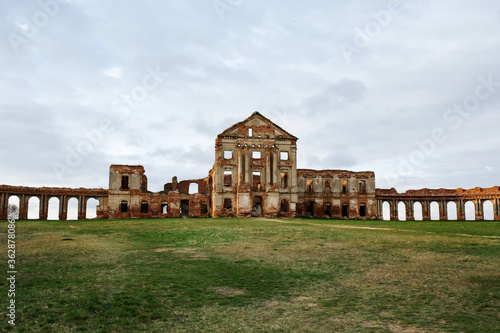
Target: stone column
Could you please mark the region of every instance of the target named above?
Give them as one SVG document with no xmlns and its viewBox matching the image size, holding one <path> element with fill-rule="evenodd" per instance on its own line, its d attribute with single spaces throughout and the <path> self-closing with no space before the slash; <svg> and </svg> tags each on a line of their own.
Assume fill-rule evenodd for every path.
<svg viewBox="0 0 500 333">
<path fill-rule="evenodd" d="M 7 199 L 8 201 L 6 193 L 0 193 L 0 220 L 5 220 L 7 219 L 8 203 L 6 203 Z"/>
<path fill-rule="evenodd" d="M 39 215 L 39 219 L 42 220 L 47 220 L 48 218 L 48 203 L 49 199 L 48 199 L 47 195 L 41 195 L 40 198 Z"/>
<path fill-rule="evenodd" d="M 240 186 L 243 184 L 244 180 L 244 176 L 242 172 L 243 168 L 243 154 L 242 149 L 238 149 L 238 172 L 238 186 Z"/>
<path fill-rule="evenodd" d="M 494 205 L 493 210 L 494 208 L 494 220 L 500 220 L 500 199 L 498 198 L 497 198 L 493 200 Z"/>
<path fill-rule="evenodd" d="M 244 148 L 245 160 L 245 178 L 244 182 L 250 184 L 251 184 L 251 179 L 252 171 L 250 168 L 250 156 L 248 147 L 246 147 Z"/>
<path fill-rule="evenodd" d="M 83 196 L 79 196 L 78 199 L 78 220 L 85 220 L 86 218 L 86 197 Z"/>
<path fill-rule="evenodd" d="M 28 204 L 26 195 L 22 194 L 18 197 L 20 198 L 19 209 L 19 219 L 22 220 L 27 220 L 28 216 L 28 210 L 27 212 Z"/>
<path fill-rule="evenodd" d="M 484 201 L 480 199 L 476 199 L 474 203 L 475 203 L 475 220 L 484 220 L 483 202 Z"/>
<path fill-rule="evenodd" d="M 427 200 L 423 200 L 425 201 L 421 201 L 422 207 L 422 216 L 424 221 L 428 221 L 431 220 L 430 211 L 430 202 Z"/>
<path fill-rule="evenodd" d="M 383 220 L 383 202 L 385 201 L 381 200 L 377 200 L 377 219 Z"/>
<path fill-rule="evenodd" d="M 414 205 L 413 201 L 409 201 L 411 200 L 405 202 L 406 210 L 406 220 L 409 221 L 413 221 L 415 220 L 414 213 Z"/>
<path fill-rule="evenodd" d="M 273 159 L 274 163 L 273 164 L 273 184 L 279 184 L 280 182 L 280 178 L 281 176 L 279 166 L 280 161 L 279 156 L 277 149 L 272 149 Z M 291 176 L 290 174 L 289 177 Z"/>
<path fill-rule="evenodd" d="M 390 220 L 393 221 L 397 221 L 398 219 L 398 206 L 397 201 L 393 200 L 392 201 L 388 203 L 390 203 Z"/>
<path fill-rule="evenodd" d="M 265 175 L 261 175 L 263 182 L 262 186 L 263 185 L 267 191 L 269 190 L 269 186 L 273 184 L 273 179 L 271 179 L 271 165 L 270 167 L 272 156 L 270 156 L 270 152 L 267 148 L 265 151 L 265 167 L 263 171 L 265 172 Z"/>
<path fill-rule="evenodd" d="M 446 200 L 440 200 L 439 203 L 439 218 L 441 221 L 445 221 L 448 220 L 447 209 L 447 204 Z"/>
<path fill-rule="evenodd" d="M 457 211 L 457 220 L 465 220 L 465 204 L 463 199 L 460 199 L 456 201 Z"/>
<path fill-rule="evenodd" d="M 66 196 L 64 195 L 63 194 L 60 198 L 59 203 L 59 220 L 67 220 L 67 210 L 68 200 Z"/>
<path fill-rule="evenodd" d="M 291 148 L 289 157 L 291 162 L 291 165 L 289 177 L 290 192 L 293 193 L 297 193 L 298 188 L 297 187 L 297 163 L 296 165 L 297 157 L 297 153 L 296 148 L 295 146 L 291 147 Z M 277 163 L 279 162 L 278 160 Z M 333 182 L 332 185 L 333 187 Z"/>
</svg>

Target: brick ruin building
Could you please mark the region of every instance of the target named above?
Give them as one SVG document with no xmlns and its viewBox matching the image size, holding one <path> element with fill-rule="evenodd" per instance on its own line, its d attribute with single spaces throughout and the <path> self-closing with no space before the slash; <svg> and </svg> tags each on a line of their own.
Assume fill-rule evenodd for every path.
<svg viewBox="0 0 500 333">
<path fill-rule="evenodd" d="M 26 187 L 0 185 L 0 219 L 7 219 L 9 199 L 16 196 L 19 200 L 19 219 L 27 219 L 29 200 L 34 197 L 39 199 L 39 219 L 48 219 L 49 201 L 57 198 L 59 210 L 59 220 L 65 220 L 68 216 L 68 201 L 73 198 L 78 199 L 78 219 L 86 219 L 87 203 L 89 199 L 98 199 L 97 218 L 106 219 L 144 218 L 153 217 L 285 217 L 308 216 L 320 218 L 349 219 L 383 219 L 383 205 L 389 206 L 390 220 L 397 220 L 403 204 L 406 220 L 415 220 L 414 208 L 420 204 L 423 220 L 431 220 L 431 204 L 439 207 L 439 219 L 448 220 L 448 209 L 454 209 L 459 220 L 465 220 L 465 204 L 471 201 L 474 205 L 475 217 L 478 221 L 484 218 L 483 206 L 492 204 L 494 220 L 500 220 L 500 190 L 498 186 L 487 189 L 476 188 L 469 190 L 460 189 L 412 190 L 400 194 L 394 189 L 376 189 L 374 171 L 357 172 L 341 170 L 321 170 L 297 169 L 297 138 L 255 111 L 250 117 L 232 126 L 217 136 L 215 143 L 215 163 L 206 178 L 178 181 L 174 176 L 171 182 L 164 185 L 164 190 L 156 193 L 148 191 L 148 183 L 143 166 L 111 165 L 109 177 L 109 189 Z"/>
</svg>

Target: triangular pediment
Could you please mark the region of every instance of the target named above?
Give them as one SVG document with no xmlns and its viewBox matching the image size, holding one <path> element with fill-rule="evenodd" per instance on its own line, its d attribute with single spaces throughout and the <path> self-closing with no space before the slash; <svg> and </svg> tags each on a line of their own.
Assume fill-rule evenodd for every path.
<svg viewBox="0 0 500 333">
<path fill-rule="evenodd" d="M 249 129 L 254 129 L 258 132 L 261 128 L 267 133 L 271 134 L 274 137 L 278 137 L 287 138 L 293 140 L 297 140 L 297 137 L 289 133 L 273 122 L 256 111 L 251 116 L 244 120 L 230 127 L 218 135 L 223 136 L 237 137 L 248 136 Z"/>
</svg>

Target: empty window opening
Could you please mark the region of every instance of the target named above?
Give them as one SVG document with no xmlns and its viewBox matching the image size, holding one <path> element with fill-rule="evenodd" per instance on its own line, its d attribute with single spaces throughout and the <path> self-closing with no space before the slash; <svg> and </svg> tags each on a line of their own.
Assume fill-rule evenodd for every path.
<svg viewBox="0 0 500 333">
<path fill-rule="evenodd" d="M 324 192 L 326 193 L 330 193 L 331 191 L 331 184 L 330 180 L 325 180 L 324 187 Z"/>
<path fill-rule="evenodd" d="M 359 183 L 359 193 L 364 194 L 366 193 L 366 182 L 365 180 L 361 180 Z"/>
<path fill-rule="evenodd" d="M 483 204 L 483 219 L 486 220 L 494 220 L 494 206 L 492 201 L 490 200 L 485 200 Z"/>
<path fill-rule="evenodd" d="M 79 203 L 78 199 L 74 198 L 70 198 L 68 202 L 67 213 L 67 219 L 70 220 L 78 220 L 78 213 Z"/>
<path fill-rule="evenodd" d="M 122 202 L 121 200 L 120 211 L 122 213 L 127 213 L 128 211 L 128 202 L 124 200 Z"/>
<path fill-rule="evenodd" d="M 383 201 L 382 208 L 383 216 L 383 220 L 390 220 L 391 218 L 391 206 L 389 202 L 385 201 L 384 203 Z"/>
<path fill-rule="evenodd" d="M 232 159 L 232 151 L 228 150 L 225 150 L 224 153 L 224 159 L 228 159 L 226 160 Z"/>
<path fill-rule="evenodd" d="M 254 171 L 252 172 L 253 180 L 253 187 L 254 191 L 260 191 L 261 189 L 261 172 L 259 171 Z"/>
<path fill-rule="evenodd" d="M 189 192 L 187 193 L 191 194 L 195 194 L 199 192 L 199 185 L 196 183 L 190 183 L 189 188 Z"/>
<path fill-rule="evenodd" d="M 342 207 L 342 217 L 344 218 L 348 218 L 349 216 L 349 208 L 348 204 L 343 204 Z"/>
<path fill-rule="evenodd" d="M 181 217 L 189 217 L 189 213 L 190 209 L 189 204 L 190 204 L 189 200 L 181 200 L 181 210 L 180 208 Z"/>
<path fill-rule="evenodd" d="M 289 155 L 288 152 L 280 152 L 280 160 L 285 161 L 289 159 Z"/>
<path fill-rule="evenodd" d="M 50 198 L 48 206 L 48 220 L 59 220 L 60 201 L 57 197 L 53 197 L 51 198 Z"/>
<path fill-rule="evenodd" d="M 128 190 L 129 188 L 129 176 L 123 175 L 121 181 L 121 189 L 124 190 Z"/>
<path fill-rule="evenodd" d="M 142 201 L 141 204 L 141 213 L 143 214 L 147 214 L 149 211 L 149 206 L 147 201 Z"/>
<path fill-rule="evenodd" d="M 361 204 L 360 206 L 360 210 L 359 211 L 360 217 L 366 217 L 367 213 L 366 206 L 365 204 Z"/>
<path fill-rule="evenodd" d="M 162 202 L 161 207 L 162 214 L 167 214 L 168 212 L 168 203 L 166 202 Z"/>
<path fill-rule="evenodd" d="M 438 203 L 434 201 L 435 202 L 431 202 L 430 207 L 430 214 L 431 220 L 440 220 L 440 208 Z"/>
<path fill-rule="evenodd" d="M 261 152 L 259 151 L 253 151 L 252 154 L 252 158 L 255 159 L 261 159 Z"/>
<path fill-rule="evenodd" d="M 447 203 L 447 219 L 450 220 L 457 220 L 458 216 L 457 215 L 457 206 L 455 202 L 451 201 Z"/>
<path fill-rule="evenodd" d="M 414 219 L 417 220 L 423 220 L 423 208 L 421 203 L 419 202 L 415 202 L 413 206 Z"/>
<path fill-rule="evenodd" d="M 348 190 L 348 182 L 347 180 L 343 180 L 342 183 L 342 192 L 343 194 L 347 194 Z"/>
<path fill-rule="evenodd" d="M 310 201 L 306 202 L 306 215 L 310 216 L 314 216 L 314 208 L 315 204 L 314 201 Z"/>
<path fill-rule="evenodd" d="M 465 219 L 468 220 L 474 220 L 476 219 L 475 212 L 475 203 L 471 201 L 467 201 L 465 204 Z"/>
<path fill-rule="evenodd" d="M 228 198 L 225 198 L 224 201 L 224 209 L 231 210 L 232 208 L 232 199 Z"/>
<path fill-rule="evenodd" d="M 19 219 L 19 213 L 20 201 L 19 197 L 15 196 L 11 196 L 8 200 L 8 210 L 7 215 L 9 219 Z"/>
<path fill-rule="evenodd" d="M 224 186 L 229 187 L 233 186 L 232 185 L 232 171 L 230 170 L 225 170 L 224 173 Z"/>
<path fill-rule="evenodd" d="M 281 202 L 281 212 L 288 212 L 289 208 L 289 201 L 286 199 L 282 199 Z"/>
<path fill-rule="evenodd" d="M 253 129 L 251 128 L 249 128 L 248 132 L 248 136 L 251 137 L 253 136 Z"/>
<path fill-rule="evenodd" d="M 328 202 L 325 206 L 325 216 L 329 218 L 331 218 L 331 204 L 329 203 Z"/>
<path fill-rule="evenodd" d="M 406 221 L 406 204 L 403 202 L 399 202 L 397 206 L 398 212 L 398 220 L 402 221 Z"/>
<path fill-rule="evenodd" d="M 307 193 L 313 193 L 313 181 L 312 179 L 308 179 L 306 184 L 306 189 Z"/>
<path fill-rule="evenodd" d="M 206 204 L 201 204 L 200 212 L 203 216 L 204 215 L 208 213 L 208 205 Z"/>
<path fill-rule="evenodd" d="M 92 219 L 97 218 L 97 208 L 99 205 L 100 204 L 98 200 L 94 198 L 91 198 L 87 200 L 86 217 L 88 219 Z"/>
<path fill-rule="evenodd" d="M 281 172 L 281 188 L 285 189 L 288 188 L 288 173 L 286 172 Z"/>
<path fill-rule="evenodd" d="M 31 197 L 28 202 L 28 219 L 38 219 L 40 218 L 39 214 L 40 208 L 40 199 L 37 197 Z"/>
</svg>

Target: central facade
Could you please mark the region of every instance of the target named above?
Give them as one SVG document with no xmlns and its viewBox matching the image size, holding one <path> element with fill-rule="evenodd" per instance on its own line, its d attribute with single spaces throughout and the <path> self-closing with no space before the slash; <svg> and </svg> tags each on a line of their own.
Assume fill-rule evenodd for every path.
<svg viewBox="0 0 500 333">
<path fill-rule="evenodd" d="M 209 176 L 213 179 L 212 198 L 212 216 L 217 217 L 225 216 L 252 217 L 266 216 L 270 217 L 285 216 L 295 216 L 298 202 L 297 165 L 296 160 L 297 154 L 296 137 L 287 132 L 256 112 L 247 119 L 232 126 L 217 136 L 215 147 L 215 164 Z"/>
</svg>

